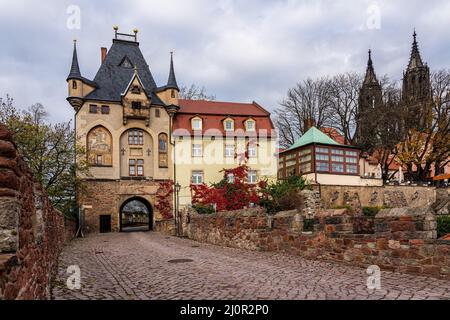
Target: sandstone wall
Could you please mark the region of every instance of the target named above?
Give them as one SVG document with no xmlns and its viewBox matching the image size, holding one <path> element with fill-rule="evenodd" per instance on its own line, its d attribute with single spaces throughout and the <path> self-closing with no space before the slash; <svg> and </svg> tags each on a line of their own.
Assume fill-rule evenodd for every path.
<svg viewBox="0 0 450 320">
<path fill-rule="evenodd" d="M 0 125 L 0 299 L 48 299 L 50 295 L 51 276 L 56 269 L 58 255 L 65 241 L 64 217 L 61 213 L 52 207 L 46 194 L 33 178 L 31 173 L 19 155 L 9 133 L 4 125 Z"/>
<path fill-rule="evenodd" d="M 431 275 L 437 277 L 450 278 L 450 241 L 435 240 L 435 217 L 429 212 L 424 213 L 420 210 L 407 210 L 400 212 L 390 209 L 380 211 L 380 216 L 372 220 L 372 224 L 362 221 L 360 217 L 351 216 L 345 209 L 324 211 L 314 218 L 314 232 L 303 232 L 305 221 L 301 213 L 294 211 L 279 213 L 274 216 L 266 215 L 263 210 L 253 209 L 234 212 L 226 212 L 209 215 L 199 215 L 194 212 L 190 212 L 185 224 L 185 235 L 196 241 L 252 250 L 265 251 L 281 251 L 308 258 L 339 262 L 362 267 L 376 265 L 385 270 Z M 364 233 L 365 229 L 372 233 Z M 355 233 L 356 228 L 360 233 Z"/>
<path fill-rule="evenodd" d="M 349 202 L 359 202 L 361 206 L 370 206 L 403 207 L 418 207 L 430 205 L 436 202 L 436 188 L 432 187 L 412 186 L 347 186 L 321 185 L 320 188 L 321 199 L 328 208 L 350 204 Z"/>
</svg>

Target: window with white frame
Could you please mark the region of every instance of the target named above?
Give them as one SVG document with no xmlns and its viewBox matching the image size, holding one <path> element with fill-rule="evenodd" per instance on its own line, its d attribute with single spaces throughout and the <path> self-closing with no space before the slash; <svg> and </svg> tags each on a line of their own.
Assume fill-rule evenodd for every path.
<svg viewBox="0 0 450 320">
<path fill-rule="evenodd" d="M 192 184 L 196 185 L 203 184 L 203 171 L 192 171 Z"/>
<path fill-rule="evenodd" d="M 257 156 L 257 147 L 256 143 L 252 142 L 251 141 L 248 145 L 248 157 L 251 158 L 256 158 Z"/>
<path fill-rule="evenodd" d="M 233 144 L 226 144 L 225 147 L 225 157 L 228 158 L 234 158 L 235 154 L 235 145 Z"/>
<path fill-rule="evenodd" d="M 202 119 L 198 118 L 193 118 L 192 121 L 192 129 L 195 130 L 202 130 Z"/>
<path fill-rule="evenodd" d="M 253 120 L 247 120 L 246 123 L 246 130 L 249 131 L 255 131 L 255 121 Z"/>
<path fill-rule="evenodd" d="M 251 184 L 256 184 L 257 180 L 257 171 L 255 170 L 249 170 L 248 173 L 248 183 Z"/>
<path fill-rule="evenodd" d="M 234 121 L 232 119 L 228 119 L 224 121 L 224 127 L 226 131 L 233 131 L 234 129 Z"/>
<path fill-rule="evenodd" d="M 192 156 L 195 157 L 202 157 L 202 144 L 192 144 Z"/>
<path fill-rule="evenodd" d="M 235 180 L 234 174 L 231 173 L 227 175 L 227 182 L 232 184 L 236 181 Z"/>
</svg>

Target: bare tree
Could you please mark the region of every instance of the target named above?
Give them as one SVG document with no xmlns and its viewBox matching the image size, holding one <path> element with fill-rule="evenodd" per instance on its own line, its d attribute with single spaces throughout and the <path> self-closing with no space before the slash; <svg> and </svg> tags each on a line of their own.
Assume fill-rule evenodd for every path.
<svg viewBox="0 0 450 320">
<path fill-rule="evenodd" d="M 358 105 L 359 91 L 362 81 L 362 77 L 355 73 L 346 73 L 344 74 L 339 74 L 333 77 L 330 83 L 331 88 L 330 111 L 330 118 L 326 121 L 329 127 L 334 128 L 340 132 L 344 138 L 346 144 L 352 144 L 354 141 L 356 130 L 356 117 L 358 110 Z"/>
<path fill-rule="evenodd" d="M 275 111 L 276 117 L 275 123 L 280 133 L 280 142 L 281 146 L 286 147 L 294 143 L 297 138 L 307 131 L 307 122 L 319 128 L 324 127 L 330 118 L 331 80 L 325 77 L 313 80 L 309 78 L 301 83 L 298 83 L 295 87 L 288 90 L 287 97 L 280 103 L 280 107 Z"/>
<path fill-rule="evenodd" d="M 209 95 L 206 90 L 205 86 L 200 87 L 195 84 L 191 84 L 191 86 L 190 87 L 184 86 L 181 87 L 179 95 L 180 99 L 193 100 L 205 100 L 212 101 L 216 99 L 217 98 L 213 95 Z"/>
</svg>

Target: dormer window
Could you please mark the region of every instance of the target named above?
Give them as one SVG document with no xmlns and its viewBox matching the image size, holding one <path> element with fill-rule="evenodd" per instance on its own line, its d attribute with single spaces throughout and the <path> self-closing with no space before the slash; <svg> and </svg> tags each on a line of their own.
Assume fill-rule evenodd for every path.
<svg viewBox="0 0 450 320">
<path fill-rule="evenodd" d="M 234 121 L 231 119 L 226 119 L 224 122 L 224 127 L 225 131 L 233 131 L 234 129 Z"/>
<path fill-rule="evenodd" d="M 139 101 L 133 101 L 132 104 L 132 109 L 135 110 L 140 110 L 142 106 L 141 102 Z"/>
<path fill-rule="evenodd" d="M 246 126 L 246 130 L 249 131 L 255 131 L 255 121 L 253 120 L 247 120 L 245 124 Z"/>
<path fill-rule="evenodd" d="M 120 65 L 121 67 L 128 68 L 133 68 L 133 66 L 130 60 L 126 57 L 122 60 L 122 61 Z"/>
<path fill-rule="evenodd" d="M 191 120 L 192 124 L 192 130 L 196 131 L 198 130 L 202 130 L 202 119 L 200 118 L 194 118 Z"/>
</svg>

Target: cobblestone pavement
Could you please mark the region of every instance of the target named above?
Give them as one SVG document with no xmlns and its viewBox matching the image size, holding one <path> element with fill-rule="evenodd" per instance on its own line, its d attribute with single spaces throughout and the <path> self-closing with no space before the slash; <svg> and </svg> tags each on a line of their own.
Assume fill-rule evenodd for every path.
<svg viewBox="0 0 450 320">
<path fill-rule="evenodd" d="M 381 290 L 370 291 L 366 286 L 367 278 L 366 270 L 334 263 L 307 260 L 300 257 L 277 253 L 255 252 L 210 245 L 150 232 L 137 233 L 118 233 L 91 235 L 84 239 L 76 239 L 66 246 L 60 258 L 58 276 L 54 283 L 53 293 L 54 299 L 450 299 L 450 281 L 418 276 L 388 272 L 381 272 Z M 81 272 L 81 290 L 69 290 L 65 284 L 69 274 L 65 272 L 69 265 L 79 265 Z M 168 262 L 175 259 L 191 259 L 193 262 Z"/>
</svg>

